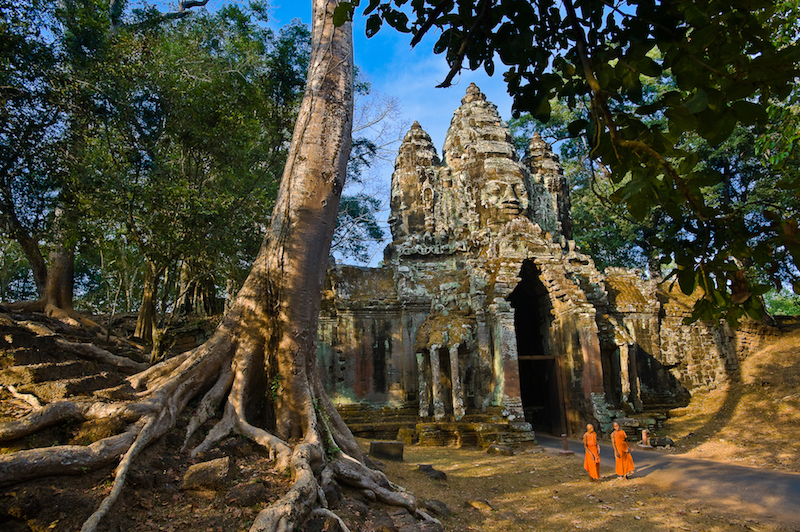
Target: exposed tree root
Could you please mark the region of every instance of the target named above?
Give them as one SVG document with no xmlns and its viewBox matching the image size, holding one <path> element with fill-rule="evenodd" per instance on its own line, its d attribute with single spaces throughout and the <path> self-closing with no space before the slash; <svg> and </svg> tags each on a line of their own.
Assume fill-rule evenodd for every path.
<svg viewBox="0 0 800 532">
<path fill-rule="evenodd" d="M 55 342 L 61 350 L 77 355 L 79 357 L 116 366 L 120 368 L 139 372 L 146 369 L 150 366 L 143 362 L 137 362 L 128 358 L 115 355 L 107 351 L 92 344 L 71 342 L 61 338 L 57 338 Z"/>
<path fill-rule="evenodd" d="M 84 525 L 83 532 L 93 531 L 119 498 L 132 464 L 143 449 L 174 426 L 178 415 L 192 398 L 202 393 L 202 398 L 189 422 L 182 450 L 187 450 L 193 434 L 219 411 L 219 405 L 225 403 L 223 414 L 203 441 L 190 451 L 192 456 L 209 449 L 231 433 L 245 436 L 266 450 L 278 470 L 290 468 L 294 483 L 285 496 L 258 514 L 251 531 L 293 531 L 313 515 L 333 517 L 342 530 L 348 530 L 345 524 L 328 509 L 323 487 L 334 482 L 363 491 L 369 498 L 408 509 L 413 516 L 426 517 L 417 511 L 415 499 L 392 486 L 382 473 L 372 470 L 364 464 L 365 458 L 323 390 L 318 378 L 310 390 L 323 392 L 307 400 L 302 415 L 302 424 L 309 428 L 302 442 L 294 445 L 247 421 L 244 412 L 254 373 L 265 370 L 259 362 L 264 356 L 254 354 L 254 350 L 263 348 L 263 342 L 258 345 L 221 333 L 199 348 L 168 360 L 130 377 L 127 382 L 136 393 L 133 402 L 101 400 L 108 390 L 96 392 L 97 399 L 59 401 L 42 406 L 23 396 L 33 409 L 31 413 L 17 421 L 0 424 L 0 441 L 19 439 L 68 420 L 81 421 L 114 417 L 129 422 L 126 432 L 99 440 L 89 445 L 66 445 L 26 450 L 0 456 L 0 484 L 9 484 L 44 476 L 82 473 L 105 466 L 122 457 L 115 471 L 112 490 Z"/>
<path fill-rule="evenodd" d="M 136 430 L 130 430 L 125 433 L 98 441 L 87 446 L 66 445 L 50 447 L 45 449 L 35 449 L 19 451 L 12 454 L 0 455 L 0 485 L 7 485 L 45 476 L 57 475 L 78 474 L 104 466 L 112 462 L 129 449 L 136 437 Z"/>
<path fill-rule="evenodd" d="M 83 315 L 79 312 L 73 309 L 63 309 L 51 303 L 41 300 L 35 301 L 25 301 L 9 303 L 5 303 L 4 307 L 12 311 L 31 313 L 35 312 L 40 313 L 73 327 L 83 327 L 89 329 L 94 329 L 103 330 L 99 324 Z"/>
<path fill-rule="evenodd" d="M 346 525 L 342 519 L 334 513 L 329 510 L 325 508 L 316 508 L 312 513 L 313 516 L 325 518 L 330 518 L 336 521 L 340 527 L 341 532 L 350 532 L 349 528 Z"/>
<path fill-rule="evenodd" d="M 25 403 L 29 406 L 35 409 L 38 409 L 42 407 L 42 404 L 36 396 L 32 394 L 27 394 L 18 392 L 16 388 L 12 384 L 5 387 L 13 397 Z M 0 386 L 0 390 L 2 390 L 4 386 Z"/>
</svg>

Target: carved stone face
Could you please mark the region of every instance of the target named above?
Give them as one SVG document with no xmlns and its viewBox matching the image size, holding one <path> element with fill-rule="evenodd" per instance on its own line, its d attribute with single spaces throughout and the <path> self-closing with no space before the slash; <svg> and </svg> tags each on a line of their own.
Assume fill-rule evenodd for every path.
<svg viewBox="0 0 800 532">
<path fill-rule="evenodd" d="M 491 179 L 486 181 L 480 192 L 481 225 L 491 225 L 504 224 L 526 213 L 529 205 L 528 193 L 521 177 L 513 175 L 506 175 L 504 179 Z"/>
</svg>

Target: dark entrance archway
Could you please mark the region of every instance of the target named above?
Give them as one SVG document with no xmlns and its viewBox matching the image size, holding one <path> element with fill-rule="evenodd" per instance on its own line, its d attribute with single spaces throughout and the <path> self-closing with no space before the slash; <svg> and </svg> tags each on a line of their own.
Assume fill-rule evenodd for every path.
<svg viewBox="0 0 800 532">
<path fill-rule="evenodd" d="M 549 336 L 550 325 L 552 321 L 552 305 L 547 291 L 540 279 L 540 270 L 532 260 L 527 259 L 523 262 L 520 274 L 521 280 L 510 295 L 508 299 L 515 311 L 515 327 L 518 354 L 521 398 L 526 419 L 533 427 L 535 431 L 557 434 L 563 433 L 566 428 L 563 377 L 563 370 L 560 359 L 551 351 Z"/>
</svg>

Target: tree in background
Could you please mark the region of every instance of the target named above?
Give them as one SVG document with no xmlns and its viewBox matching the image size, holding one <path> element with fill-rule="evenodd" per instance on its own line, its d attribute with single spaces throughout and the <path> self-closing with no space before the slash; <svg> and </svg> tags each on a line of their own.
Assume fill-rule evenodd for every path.
<svg viewBox="0 0 800 532">
<path fill-rule="evenodd" d="M 381 188 L 377 173 L 388 165 L 393 165 L 396 154 L 395 146 L 400 143 L 408 125 L 401 120 L 399 104 L 395 98 L 374 92 L 369 82 L 360 77 L 356 72 L 353 134 L 354 138 L 347 170 L 347 180 L 340 204 L 340 210 L 332 245 L 332 255 L 338 260 L 347 260 L 359 263 L 369 263 L 377 252 L 385 237 L 385 232 L 377 218 L 378 213 L 386 209 L 386 199 L 389 195 L 389 191 Z"/>
<path fill-rule="evenodd" d="M 35 295 L 44 305 L 50 273 L 47 258 L 48 250 L 39 245 L 54 233 L 56 208 L 59 204 L 61 190 L 65 188 L 65 153 L 67 149 L 64 131 L 66 126 L 63 102 L 64 94 L 64 69 L 60 63 L 59 52 L 48 33 L 54 23 L 55 12 L 48 3 L 36 1 L 30 2 L 0 2 L 0 46 L 2 50 L 0 65 L 0 170 L 0 229 L 6 237 L 16 242 L 30 267 L 36 290 Z"/>
<path fill-rule="evenodd" d="M 92 135 L 91 150 L 86 159 L 92 162 L 96 185 L 87 190 L 84 200 L 95 206 L 95 215 L 124 228 L 147 262 L 136 335 L 150 341 L 155 320 L 157 293 L 166 273 L 178 282 L 176 310 L 207 315 L 223 310 L 216 301 L 219 284 L 254 259 L 277 187 L 277 173 L 285 161 L 289 126 L 296 114 L 308 59 L 308 32 L 302 24 L 289 25 L 277 36 L 259 24 L 258 12 L 230 5 L 213 14 L 205 13 L 154 26 L 138 24 L 117 32 L 112 53 L 101 70 L 109 76 L 98 87 L 105 111 Z M 164 292 L 177 284 L 165 283 Z"/>
<path fill-rule="evenodd" d="M 717 169 L 698 165 L 698 155 L 680 142 L 696 134 L 715 147 L 725 141 L 739 124 L 744 127 L 765 126 L 769 107 L 790 97 L 798 73 L 797 10 L 792 2 L 711 0 L 700 3 L 689 0 L 594 2 L 566 0 L 481 0 L 470 2 L 423 0 L 411 2 L 407 11 L 397 7 L 405 2 L 369 0 L 364 11 L 368 36 L 378 32 L 384 22 L 410 36 L 414 46 L 433 29 L 440 31 L 432 50 L 443 55 L 451 69 L 441 86 L 448 86 L 463 68 L 483 68 L 492 76 L 498 60 L 508 67 L 504 74 L 517 114 L 527 112 L 547 122 L 553 98 L 566 100 L 570 107 L 583 100 L 589 114 L 568 124 L 569 135 L 588 138 L 591 155 L 610 171 L 610 178 L 619 188 L 614 198 L 638 222 L 645 221 L 653 206 L 659 206 L 671 224 L 669 239 L 655 240 L 664 264 L 674 262 L 673 273 L 686 294 L 700 287 L 706 294 L 695 307 L 694 318 L 710 319 L 725 316 L 734 323 L 745 314 L 760 318 L 762 310 L 759 296 L 770 287 L 751 272 L 751 265 L 764 272 L 774 272 L 789 256 L 794 269 L 800 262 L 800 230 L 793 212 L 770 205 L 761 210 L 766 223 L 751 227 L 738 218 L 740 213 L 717 202 L 713 187 L 724 180 Z M 668 73 L 677 86 L 651 101 L 644 101 L 643 85 Z M 775 185 L 797 205 L 800 194 L 799 180 L 788 178 Z M 361 1 L 344 2 L 337 13 L 337 20 L 348 20 Z"/>
</svg>

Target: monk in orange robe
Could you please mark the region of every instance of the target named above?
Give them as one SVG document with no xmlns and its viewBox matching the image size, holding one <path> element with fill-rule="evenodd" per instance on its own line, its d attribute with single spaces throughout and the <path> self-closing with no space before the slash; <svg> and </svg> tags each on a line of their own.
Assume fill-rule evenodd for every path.
<svg viewBox="0 0 800 532">
<path fill-rule="evenodd" d="M 589 474 L 593 482 L 599 480 L 599 470 L 600 462 L 599 447 L 597 443 L 597 435 L 592 424 L 588 424 L 586 428 L 586 432 L 583 437 L 583 441 L 585 452 L 584 468 Z"/>
<path fill-rule="evenodd" d="M 621 430 L 618 422 L 613 423 L 614 430 L 611 435 L 612 445 L 614 451 L 616 463 L 616 473 L 618 477 L 628 479 L 630 474 L 634 472 L 635 466 L 628 448 L 626 431 Z"/>
</svg>

